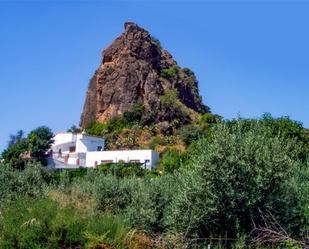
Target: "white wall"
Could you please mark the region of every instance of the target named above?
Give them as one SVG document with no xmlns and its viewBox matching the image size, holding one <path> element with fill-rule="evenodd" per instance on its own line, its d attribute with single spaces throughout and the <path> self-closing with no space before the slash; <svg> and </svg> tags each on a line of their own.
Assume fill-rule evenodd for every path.
<svg viewBox="0 0 309 249">
<path fill-rule="evenodd" d="M 80 152 L 97 151 L 98 146 L 99 147 L 103 147 L 101 148 L 104 149 L 104 139 L 85 135 L 83 134 L 79 134 L 77 135 L 76 148 L 76 152 Z"/>
<path fill-rule="evenodd" d="M 145 168 L 150 169 L 156 166 L 158 155 L 159 154 L 151 150 L 124 150 L 122 151 L 111 151 L 91 152 L 87 152 L 86 157 L 86 166 L 89 167 L 94 167 L 96 163 L 100 165 L 102 161 L 106 161 L 110 160 L 114 163 L 116 163 L 120 161 L 129 162 L 132 160 L 139 160 L 141 164 L 145 162 L 145 160 L 149 160 L 149 164 L 148 162 Z"/>
<path fill-rule="evenodd" d="M 53 145 L 57 145 L 70 142 L 76 141 L 76 135 L 75 135 L 72 133 L 59 133 L 57 134 L 53 137 L 54 141 Z"/>
<path fill-rule="evenodd" d="M 83 134 L 63 133 L 59 133 L 53 138 L 54 140 L 54 144 L 53 142 L 52 148 L 54 152 L 58 152 L 60 148 L 63 153 L 69 153 L 69 149 L 72 145 L 76 147 L 76 152 L 78 152 L 97 151 L 98 147 L 102 147 L 103 150 L 104 148 L 104 139 L 102 138 L 94 137 Z"/>
<path fill-rule="evenodd" d="M 97 164 L 98 166 L 104 161 L 110 161 L 114 163 L 118 162 L 123 161 L 127 163 L 133 160 L 144 164 L 147 159 L 146 168 L 151 169 L 157 165 L 159 158 L 159 154 L 152 150 L 132 150 L 110 151 L 96 151 L 100 145 L 104 150 L 104 139 L 102 138 L 90 136 L 83 134 L 63 133 L 59 133 L 54 137 L 55 143 L 51 146 L 55 157 L 57 157 L 57 154 L 60 148 L 61 149 L 63 158 L 65 158 L 67 164 L 73 165 L 78 162 L 80 166 L 93 167 Z M 76 146 L 76 150 L 75 153 L 69 153 L 69 148 L 72 146 Z M 67 158 L 64 157 L 69 155 L 69 157 Z M 77 162 L 77 157 L 79 159 Z"/>
</svg>

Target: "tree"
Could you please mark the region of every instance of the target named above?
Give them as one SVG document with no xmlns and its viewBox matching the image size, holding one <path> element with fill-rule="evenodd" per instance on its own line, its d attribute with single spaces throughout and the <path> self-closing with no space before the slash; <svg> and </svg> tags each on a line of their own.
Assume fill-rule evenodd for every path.
<svg viewBox="0 0 309 249">
<path fill-rule="evenodd" d="M 10 135 L 10 139 L 8 143 L 8 147 L 12 146 L 17 143 L 24 138 L 24 134 L 25 134 L 23 130 L 18 130 L 20 131 L 17 131 L 16 135 L 12 134 Z"/>
<path fill-rule="evenodd" d="M 180 138 L 181 138 L 183 142 L 187 145 L 189 145 L 193 142 L 198 140 L 206 136 L 206 132 L 205 131 L 202 127 L 194 125 L 185 125 L 187 126 L 183 126 L 179 131 Z"/>
<path fill-rule="evenodd" d="M 299 135 L 294 129 L 297 124 L 290 120 L 273 119 L 269 120 L 263 119 L 259 120 L 244 120 L 240 119 L 215 125 L 211 130 L 211 139 L 202 139 L 195 144 L 190 157 L 190 168 L 179 175 L 178 185 L 175 190 L 175 195 L 166 214 L 166 222 L 170 229 L 190 235 L 202 236 L 217 235 L 227 232 L 229 236 L 234 236 L 238 233 L 250 233 L 253 227 L 253 220 L 257 226 L 261 223 L 260 209 L 270 211 L 278 220 L 282 224 L 294 231 L 298 224 L 309 224 L 308 217 L 304 216 L 298 209 L 299 196 L 292 183 L 294 179 L 293 175 L 306 165 L 302 162 L 305 148 L 302 139 L 298 139 Z M 296 133 L 292 135 L 291 126 Z M 306 206 L 309 204 L 307 197 Z"/>
<path fill-rule="evenodd" d="M 29 149 L 31 154 L 31 158 L 39 161 L 44 165 L 46 165 L 46 153 L 49 149 L 51 145 L 53 142 L 52 137 L 53 139 L 53 134 L 49 127 L 43 126 L 41 126 L 30 132 L 27 138 L 29 142 Z"/>
<path fill-rule="evenodd" d="M 13 144 L 13 143 L 10 144 L 7 149 L 5 149 L 2 153 L 2 157 L 6 163 L 9 163 L 13 168 L 21 170 L 25 168 L 26 163 L 27 159 L 25 159 L 22 155 L 26 154 L 28 150 L 28 140 L 25 138 L 23 138 Z"/>
<path fill-rule="evenodd" d="M 76 126 L 77 125 L 73 125 L 66 131 L 69 132 L 74 133 L 75 134 L 83 132 L 82 131 L 82 129 L 81 128 Z"/>
<path fill-rule="evenodd" d="M 165 152 L 160 160 L 160 162 L 158 168 L 159 170 L 163 170 L 166 173 L 172 173 L 176 170 L 177 170 L 181 167 L 183 159 L 183 155 L 180 154 L 180 153 L 173 150 L 169 150 Z"/>
<path fill-rule="evenodd" d="M 44 165 L 46 165 L 46 153 L 50 147 L 53 142 L 52 138 L 53 134 L 49 128 L 44 126 L 41 126 L 30 132 L 26 138 L 23 138 L 23 132 L 19 132 L 14 138 L 13 141 L 11 138 L 10 145 L 7 149 L 3 151 L 2 156 L 5 162 L 11 165 L 13 168 L 21 170 L 25 168 L 26 163 L 31 160 L 36 160 L 40 162 Z"/>
</svg>

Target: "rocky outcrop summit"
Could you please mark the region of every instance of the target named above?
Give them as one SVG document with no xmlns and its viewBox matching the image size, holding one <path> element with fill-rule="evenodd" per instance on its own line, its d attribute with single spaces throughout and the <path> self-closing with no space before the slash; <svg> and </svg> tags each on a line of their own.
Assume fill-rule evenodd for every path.
<svg viewBox="0 0 309 249">
<path fill-rule="evenodd" d="M 166 123 L 185 124 L 195 119 L 198 113 L 204 113 L 209 112 L 209 108 L 203 104 L 198 89 L 198 83 L 192 71 L 186 68 L 180 68 L 169 52 L 161 48 L 161 44 L 145 30 L 134 23 L 130 22 L 126 22 L 124 26 L 125 30 L 108 48 L 103 51 L 103 57 L 102 62 L 90 81 L 82 114 L 80 123 L 81 127 L 85 127 L 92 122 L 104 122 L 108 120 L 112 117 L 119 116 L 133 108 L 135 104 L 142 105 L 144 109 L 143 119 L 145 123 Z"/>
</svg>

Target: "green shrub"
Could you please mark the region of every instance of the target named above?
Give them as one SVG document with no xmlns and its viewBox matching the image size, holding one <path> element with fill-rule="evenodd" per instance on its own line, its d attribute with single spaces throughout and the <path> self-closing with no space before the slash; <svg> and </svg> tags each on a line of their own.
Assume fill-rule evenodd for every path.
<svg viewBox="0 0 309 249">
<path fill-rule="evenodd" d="M 206 136 L 206 132 L 205 131 L 202 127 L 194 125 L 187 125 L 180 128 L 179 132 L 178 132 L 181 139 L 186 145 L 190 145 L 191 143 L 200 139 Z"/>
<path fill-rule="evenodd" d="M 19 199 L 19 200 L 6 207 L 2 213 L 0 224 L 0 248 L 64 248 L 80 246 L 84 243 L 82 233 L 85 220 L 78 216 L 73 210 L 64 208 L 60 209 L 56 202 L 46 199 L 37 200 L 33 199 Z"/>
<path fill-rule="evenodd" d="M 86 131 L 88 134 L 96 136 L 101 136 L 108 132 L 108 125 L 106 123 L 102 123 L 94 122 L 96 123 L 92 123 L 87 126 Z"/>
<path fill-rule="evenodd" d="M 173 150 L 167 150 L 162 156 L 162 157 L 159 162 L 158 169 L 161 170 L 166 173 L 172 173 L 176 170 L 177 170 L 181 167 L 183 159 L 183 157 L 180 153 Z"/>
<path fill-rule="evenodd" d="M 161 70 L 161 75 L 160 73 L 161 77 L 162 77 L 166 79 L 171 79 L 175 77 L 178 73 L 179 72 L 179 68 L 175 66 L 174 67 L 166 68 Z"/>
<path fill-rule="evenodd" d="M 145 112 L 145 108 L 143 104 L 134 104 L 132 108 L 129 110 L 125 112 L 124 111 L 123 117 L 126 123 L 129 124 L 133 125 L 136 124 L 140 124 L 141 121 L 144 113 Z"/>
<path fill-rule="evenodd" d="M 164 91 L 164 95 L 160 96 L 160 99 L 163 105 L 170 107 L 174 107 L 178 100 L 178 93 L 176 89 L 168 89 Z"/>
<path fill-rule="evenodd" d="M 290 228 L 291 224 L 300 223 L 304 217 L 295 209 L 295 205 L 298 201 L 294 190 L 288 186 L 293 173 L 303 167 L 300 161 L 304 147 L 301 142 L 285 135 L 281 132 L 274 133 L 273 126 L 263 120 L 254 120 L 248 121 L 238 120 L 230 124 L 226 123 L 215 125 L 211 133 L 211 141 L 204 139 L 198 141 L 190 158 L 191 162 L 191 168 L 180 175 L 173 200 L 167 211 L 166 221 L 171 230 L 199 236 L 208 236 L 213 233 L 218 235 L 226 230 L 230 236 L 234 236 L 238 233 L 250 233 L 253 225 L 252 220 L 258 225 L 262 223 L 260 211 L 269 211 L 285 226 Z"/>
<path fill-rule="evenodd" d="M 135 175 L 136 176 L 144 176 L 145 173 L 143 168 L 142 167 L 141 163 L 128 163 L 122 162 L 124 163 L 118 162 L 120 163 L 115 163 L 103 164 L 99 166 L 99 169 L 103 171 L 106 174 L 113 174 L 114 176 L 121 177 L 126 177 Z"/>
<path fill-rule="evenodd" d="M 21 157 L 22 154 L 27 152 L 29 144 L 27 139 L 25 138 L 23 138 L 12 144 L 6 149 L 2 152 L 2 157 L 7 164 L 8 164 L 15 169 L 19 169 L 21 170 L 25 168 L 25 165 L 27 162 L 28 161 Z"/>
<path fill-rule="evenodd" d="M 44 198 L 45 199 L 20 199 L 8 205 L 1 214 L 0 219 L 0 248 L 58 248 L 87 248 L 111 247 L 116 248 L 124 248 L 127 241 L 130 229 L 127 224 L 123 221 L 123 218 L 109 215 L 91 215 L 83 213 L 71 207 L 60 207 L 56 201 Z"/>
<path fill-rule="evenodd" d="M 47 163 L 46 158 L 46 153 L 50 147 L 53 142 L 52 138 L 53 134 L 49 128 L 44 126 L 42 126 L 33 130 L 28 134 L 27 138 L 23 138 L 23 133 L 20 137 L 16 136 L 15 139 L 17 141 L 10 142 L 9 147 L 2 152 L 2 157 L 6 163 L 10 164 L 13 168 L 17 169 L 21 169 L 21 170 L 25 168 L 25 164 L 29 161 L 34 160 L 38 161 L 44 165 Z"/>
<path fill-rule="evenodd" d="M 20 197 L 36 197 L 41 196 L 44 192 L 48 184 L 54 181 L 54 175 L 41 166 L 39 163 L 26 163 L 26 169 L 22 171 L 15 170 L 9 165 L 0 165 L 0 209 L 1 211 L 1 206 L 5 203 Z"/>
<path fill-rule="evenodd" d="M 118 134 L 125 128 L 129 126 L 129 125 L 124 118 L 119 116 L 120 117 L 114 117 L 105 123 L 101 123 L 97 122 L 92 123 L 86 128 L 86 132 L 91 135 L 98 136 L 105 136 L 111 134 Z"/>
<path fill-rule="evenodd" d="M 153 150 L 157 148 L 156 147 L 159 145 L 161 145 L 165 144 L 165 142 L 164 138 L 163 138 L 159 136 L 155 136 L 154 138 L 153 136 L 149 143 L 149 148 Z"/>
<path fill-rule="evenodd" d="M 95 201 L 96 210 L 104 212 L 112 213 L 117 214 L 121 212 L 127 206 L 131 199 L 132 192 L 136 187 L 139 180 L 135 176 L 120 178 L 114 175 L 110 174 L 106 174 L 101 170 L 89 170 L 87 174 L 84 178 L 76 178 L 72 184 L 72 188 L 76 188 L 81 192 L 92 197 Z"/>
<path fill-rule="evenodd" d="M 130 235 L 130 229 L 128 225 L 123 219 L 125 218 L 112 215 L 105 215 L 103 216 L 95 217 L 91 217 L 87 223 L 86 232 L 83 233 L 86 239 L 86 248 L 99 248 L 103 246 L 109 248 L 109 247 L 122 249 L 123 248 L 127 248 L 127 242 L 129 242 L 130 238 L 128 235 Z"/>
<path fill-rule="evenodd" d="M 131 194 L 131 200 L 128 204 L 124 212 L 125 216 L 129 220 L 133 227 L 146 231 L 150 233 L 156 233 L 160 232 L 165 231 L 164 218 L 164 214 L 166 207 L 171 200 L 173 195 L 173 191 L 176 183 L 175 178 L 171 175 L 167 175 L 162 177 L 154 179 L 148 179 L 141 181 L 139 181 L 137 185 L 133 190 Z"/>
<path fill-rule="evenodd" d="M 219 123 L 222 122 L 222 117 L 218 115 L 209 113 L 202 114 L 199 120 L 198 123 L 202 128 L 207 129 L 214 125 Z"/>
</svg>

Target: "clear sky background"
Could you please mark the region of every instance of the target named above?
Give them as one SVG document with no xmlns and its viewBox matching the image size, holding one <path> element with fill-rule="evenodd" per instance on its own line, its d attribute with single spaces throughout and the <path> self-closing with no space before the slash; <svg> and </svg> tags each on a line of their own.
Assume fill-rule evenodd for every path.
<svg viewBox="0 0 309 249">
<path fill-rule="evenodd" d="M 309 127 L 309 34 L 308 30 L 309 18 L 309 1 L 249 1 L 194 1 L 190 0 L 174 1 L 128 1 L 17 1 L 0 1 L 0 111 L 1 115 L 0 130 L 0 151 L 5 148 L 10 134 L 22 128 L 27 132 L 41 125 L 48 125 L 54 132 L 66 130 L 73 124 L 78 124 L 89 80 L 100 63 L 102 50 L 124 31 L 123 23 L 128 20 L 136 22 L 161 41 L 163 47 L 170 51 L 180 66 L 192 68 L 199 80 L 200 92 L 205 103 L 211 107 L 212 111 L 226 118 L 241 117 L 258 117 L 267 111 L 276 116 L 289 116 L 293 119 L 303 122 L 304 126 Z"/>
</svg>

